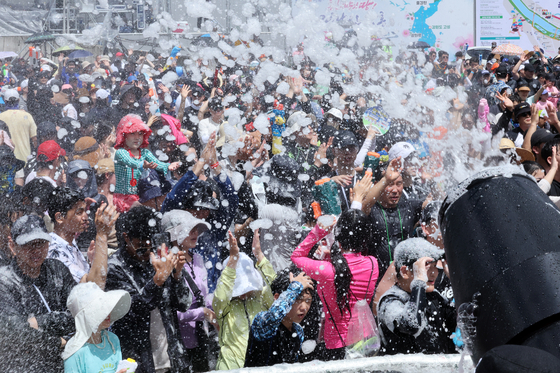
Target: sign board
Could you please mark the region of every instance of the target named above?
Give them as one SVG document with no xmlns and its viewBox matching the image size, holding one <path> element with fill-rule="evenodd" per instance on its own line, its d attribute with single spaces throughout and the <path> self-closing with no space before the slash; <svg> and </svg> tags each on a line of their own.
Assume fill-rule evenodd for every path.
<svg viewBox="0 0 560 373">
<path fill-rule="evenodd" d="M 476 0 L 476 27 L 477 45 L 490 46 L 494 41 L 498 44 L 510 43 L 518 45 L 527 50 L 533 50 L 533 46 L 537 45 L 544 50 L 546 55 L 557 56 L 560 45 L 560 2 L 548 0 Z"/>
<path fill-rule="evenodd" d="M 144 5 L 142 4 L 138 4 L 137 7 L 137 29 L 142 30 L 145 28 L 145 12 Z"/>
<path fill-rule="evenodd" d="M 465 44 L 473 46 L 473 36 L 474 0 L 351 0 L 292 0 L 292 16 L 312 12 L 328 23 L 336 22 L 346 27 L 350 27 L 367 22 L 381 27 L 387 34 L 371 36 L 382 38 L 388 35 L 399 39 L 396 43 L 405 45 L 417 41 L 422 41 L 427 43 L 433 48 L 437 50 L 443 49 L 453 55 L 455 51 L 464 49 Z"/>
<path fill-rule="evenodd" d="M 372 126 L 378 131 L 380 135 L 384 135 L 390 129 L 391 123 L 391 117 L 379 106 L 369 108 L 364 112 L 363 117 L 363 122 L 364 126 Z"/>
</svg>

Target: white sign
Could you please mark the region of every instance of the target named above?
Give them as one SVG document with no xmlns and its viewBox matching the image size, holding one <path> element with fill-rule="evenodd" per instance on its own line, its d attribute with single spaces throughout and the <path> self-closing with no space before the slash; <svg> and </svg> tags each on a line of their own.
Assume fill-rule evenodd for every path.
<svg viewBox="0 0 560 373">
<path fill-rule="evenodd" d="M 537 45 L 544 50 L 546 55 L 556 56 L 560 43 L 560 2 L 556 0 L 477 0 L 476 9 L 476 25 L 477 45 L 483 45 L 490 46 L 494 41 L 498 44 L 510 43 L 518 45 L 527 50 L 533 50 L 533 46 Z"/>
<path fill-rule="evenodd" d="M 394 37 L 407 44 L 416 41 L 424 41 L 437 50 L 443 49 L 451 53 L 464 48 L 465 44 L 473 45 L 473 39 L 474 27 L 473 23 L 474 13 L 474 0 L 327 0 L 292 0 L 292 13 L 295 17 L 303 8 L 311 5 L 312 9 L 319 17 L 327 22 L 336 22 L 347 27 L 367 21 L 380 26 L 386 31 L 386 35 L 372 35 L 373 38 Z"/>
</svg>

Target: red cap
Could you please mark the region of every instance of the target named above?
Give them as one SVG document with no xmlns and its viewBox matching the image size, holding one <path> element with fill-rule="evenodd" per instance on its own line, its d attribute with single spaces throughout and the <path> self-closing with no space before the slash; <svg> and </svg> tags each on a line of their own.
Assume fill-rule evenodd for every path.
<svg viewBox="0 0 560 373">
<path fill-rule="evenodd" d="M 37 151 L 37 157 L 39 161 L 45 162 L 49 162 L 54 160 L 61 156 L 65 156 L 66 154 L 65 150 L 60 147 L 58 143 L 53 140 L 49 140 L 40 144 Z"/>
<path fill-rule="evenodd" d="M 245 125 L 245 129 L 247 132 L 251 132 L 255 130 L 255 128 L 253 122 L 251 122 Z"/>
<path fill-rule="evenodd" d="M 123 53 L 121 52 L 117 52 L 116 55 L 118 57 L 123 56 Z"/>
</svg>

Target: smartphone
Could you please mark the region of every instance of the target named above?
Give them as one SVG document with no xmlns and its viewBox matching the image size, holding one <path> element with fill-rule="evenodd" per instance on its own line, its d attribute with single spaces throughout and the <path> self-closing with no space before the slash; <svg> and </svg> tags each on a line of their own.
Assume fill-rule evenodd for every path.
<svg viewBox="0 0 560 373">
<path fill-rule="evenodd" d="M 163 233 L 159 233 L 155 234 L 151 237 L 153 242 L 152 247 L 157 248 L 155 249 L 160 248 L 162 244 L 165 244 L 168 249 L 171 247 L 170 234 L 169 232 L 165 232 Z"/>
</svg>

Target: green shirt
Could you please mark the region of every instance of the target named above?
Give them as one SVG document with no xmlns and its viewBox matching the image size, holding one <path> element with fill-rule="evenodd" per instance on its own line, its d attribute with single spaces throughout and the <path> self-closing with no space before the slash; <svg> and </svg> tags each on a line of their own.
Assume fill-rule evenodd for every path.
<svg viewBox="0 0 560 373">
<path fill-rule="evenodd" d="M 148 149 L 141 149 L 140 158 L 136 158 L 132 157 L 127 149 L 121 148 L 116 151 L 114 160 L 116 181 L 115 192 L 116 193 L 128 195 L 137 195 L 137 184 L 141 177 L 143 170 L 144 159 L 149 162 L 154 162 L 158 165 L 156 170 L 167 174 L 169 164 L 158 160 Z M 133 187 L 130 183 L 133 175 L 137 182 Z"/>
<path fill-rule="evenodd" d="M 108 331 L 102 331 L 102 343 L 97 345 L 87 343 L 64 362 L 65 372 L 80 373 L 115 373 L 122 356 L 119 339 L 116 335 Z"/>
</svg>

